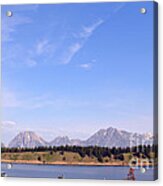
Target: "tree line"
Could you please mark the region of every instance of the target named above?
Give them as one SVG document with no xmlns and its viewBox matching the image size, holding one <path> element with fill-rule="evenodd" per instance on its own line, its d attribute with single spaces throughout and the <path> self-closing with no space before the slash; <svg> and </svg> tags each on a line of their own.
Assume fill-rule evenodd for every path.
<svg viewBox="0 0 163 186">
<path fill-rule="evenodd" d="M 110 147 L 91 146 L 68 146 L 70 145 L 62 146 L 51 146 L 28 148 L 20 148 L 22 147 L 16 148 L 10 148 L 2 147 L 1 149 L 1 153 L 12 153 L 35 152 L 46 152 L 46 151 L 50 152 L 50 153 L 52 156 L 54 152 L 60 152 L 61 156 L 62 154 L 63 156 L 64 152 L 72 152 L 77 153 L 83 158 L 86 156 L 91 157 L 95 157 L 97 158 L 99 162 L 103 162 L 103 158 L 107 157 L 112 158 L 123 161 L 124 159 L 124 154 L 129 153 L 139 158 L 139 157 L 150 158 L 157 158 L 158 152 L 158 146 L 153 144 L 154 145 L 140 145 L 132 147 L 123 147 L 125 148 L 120 147 L 116 147 L 108 148 Z M 151 152 L 154 156 L 151 157 Z"/>
</svg>

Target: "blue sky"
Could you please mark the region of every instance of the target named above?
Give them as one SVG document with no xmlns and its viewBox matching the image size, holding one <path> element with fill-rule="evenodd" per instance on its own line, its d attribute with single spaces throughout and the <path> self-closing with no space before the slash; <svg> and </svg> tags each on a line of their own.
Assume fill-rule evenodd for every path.
<svg viewBox="0 0 163 186">
<path fill-rule="evenodd" d="M 73 138 L 78 138 L 85 139 L 100 128 L 106 128 L 110 126 L 136 132 L 152 132 L 153 124 L 153 59 L 153 24 L 152 20 L 153 14 L 153 2 L 138 2 L 136 3 L 110 3 L 88 4 L 36 5 L 26 5 L 2 6 L 2 78 L 3 100 L 3 119 L 2 123 L 3 133 L 3 141 L 7 142 L 20 131 L 25 130 L 33 130 L 44 137 L 45 139 L 50 140 L 59 135 L 67 135 Z M 13 17 L 6 17 L 6 11 L 10 9 L 13 13 Z M 139 9 L 143 7 L 147 9 L 147 14 L 141 14 Z"/>
</svg>

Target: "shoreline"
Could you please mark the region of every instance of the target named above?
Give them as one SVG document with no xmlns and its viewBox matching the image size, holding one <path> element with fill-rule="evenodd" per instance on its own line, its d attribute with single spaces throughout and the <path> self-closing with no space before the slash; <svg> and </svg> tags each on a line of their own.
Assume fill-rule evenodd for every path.
<svg viewBox="0 0 163 186">
<path fill-rule="evenodd" d="M 25 164 L 40 165 L 63 165 L 67 166 L 65 165 L 70 166 L 129 166 L 127 162 L 111 162 L 103 163 L 87 162 L 64 162 L 60 161 L 52 162 L 42 162 L 34 160 L 35 161 L 31 160 L 30 161 L 24 160 L 1 160 L 1 163 L 8 163 L 21 164 Z"/>
<path fill-rule="evenodd" d="M 100 163 L 96 162 L 98 163 L 92 162 L 64 162 L 60 161 L 52 162 L 43 162 L 35 160 L 29 160 L 31 161 L 23 160 L 1 160 L 1 163 L 7 163 L 20 164 L 24 164 L 41 165 L 56 165 L 73 166 L 112 166 L 123 167 L 127 167 L 130 165 L 126 162 L 114 162 Z M 147 166 L 154 167 L 157 165 L 154 165 L 150 164 L 150 165 Z M 146 166 L 144 163 L 144 165 L 139 164 L 139 165 L 136 166 Z"/>
</svg>

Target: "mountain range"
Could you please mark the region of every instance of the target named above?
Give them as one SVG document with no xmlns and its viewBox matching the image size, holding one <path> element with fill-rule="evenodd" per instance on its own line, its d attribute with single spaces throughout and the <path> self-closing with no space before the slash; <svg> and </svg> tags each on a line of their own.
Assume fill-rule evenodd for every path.
<svg viewBox="0 0 163 186">
<path fill-rule="evenodd" d="M 9 143 L 8 147 L 12 148 L 13 147 L 25 147 L 32 148 L 42 146 L 59 146 L 64 145 L 62 146 L 69 145 L 90 146 L 94 146 L 94 145 L 106 147 L 114 147 L 112 146 L 120 147 L 133 146 L 141 144 L 153 144 L 153 140 L 154 138 L 150 133 L 142 134 L 134 133 L 123 130 L 119 130 L 115 128 L 111 127 L 110 127 L 106 129 L 101 129 L 85 140 L 75 139 L 71 139 L 67 136 L 62 136 L 57 137 L 53 140 L 50 142 L 45 141 L 42 137 L 38 136 L 35 132 L 31 131 L 27 131 L 21 132 Z"/>
</svg>

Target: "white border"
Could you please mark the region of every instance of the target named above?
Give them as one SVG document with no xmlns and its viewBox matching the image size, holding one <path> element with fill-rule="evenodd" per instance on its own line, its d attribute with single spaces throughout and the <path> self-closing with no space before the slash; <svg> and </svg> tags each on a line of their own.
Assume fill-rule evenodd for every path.
<svg viewBox="0 0 163 186">
<path fill-rule="evenodd" d="M 163 111 L 163 98 L 160 96 L 163 95 L 163 52 L 161 52 L 163 47 L 163 38 L 160 33 L 163 33 L 163 21 L 160 21 L 161 20 L 163 20 L 163 8 L 162 10 L 163 4 L 163 0 L 157 0 L 158 4 L 159 3 L 159 180 L 154 182 L 148 182 L 150 181 L 144 182 L 140 181 L 136 182 L 124 181 L 113 181 L 87 180 L 63 180 L 43 179 L 39 179 L 11 178 L 0 178 L 0 184 L 4 186 L 29 186 L 29 184 L 39 184 L 39 186 L 48 186 L 52 185 L 59 186 L 77 186 L 75 185 L 81 186 L 85 185 L 86 186 L 93 186 L 96 184 L 100 186 L 103 186 L 107 184 L 113 184 L 119 186 L 123 184 L 132 185 L 130 184 L 147 185 L 151 185 L 155 184 L 159 185 L 163 185 L 163 181 L 162 177 L 163 171 L 163 163 L 162 159 L 163 153 L 162 147 L 163 139 L 163 112 L 160 111 Z M 23 4 L 36 4 L 57 3 L 61 3 L 66 2 L 64 3 L 71 2 L 84 2 L 113 2 L 113 0 L 98 0 L 100 1 L 94 0 L 88 0 L 90 1 L 84 0 L 78 0 L 80 1 L 74 0 L 48 0 L 48 3 L 44 0 L 0 0 L 0 4 L 18 4 L 16 3 Z M 114 2 L 128 2 L 127 0 L 126 1 L 122 0 L 114 0 Z M 134 2 L 132 1 L 130 0 L 130 2 Z M 138 0 L 136 1 L 140 1 L 142 0 Z"/>
<path fill-rule="evenodd" d="M 1 4 L 35 4 L 37 3 L 42 4 L 46 4 L 61 3 L 84 3 L 88 2 L 86 3 L 93 2 L 91 3 L 102 2 L 136 2 L 134 1 L 139 2 L 143 1 L 141 0 L 134 0 L 136 1 L 132 0 L 50 0 L 47 2 L 44 0 L 27 0 L 29 1 L 25 0 L 5 0 L 0 3 Z M 152 0 L 143 0 L 146 1 L 154 1 Z"/>
</svg>

